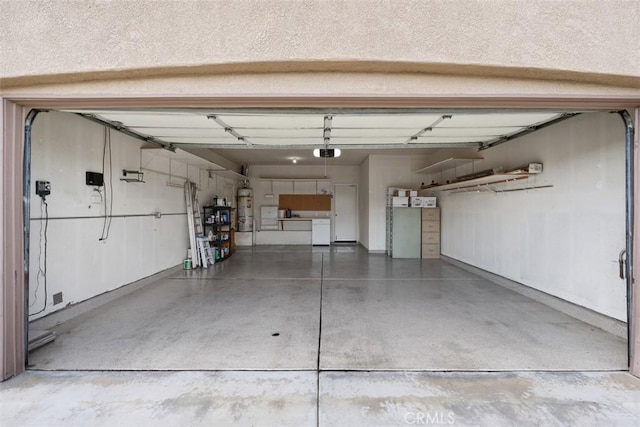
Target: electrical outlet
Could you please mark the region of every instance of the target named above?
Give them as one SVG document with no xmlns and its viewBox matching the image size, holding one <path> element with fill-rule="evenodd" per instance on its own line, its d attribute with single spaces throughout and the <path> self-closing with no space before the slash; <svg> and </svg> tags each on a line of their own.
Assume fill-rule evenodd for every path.
<svg viewBox="0 0 640 427">
<path fill-rule="evenodd" d="M 91 186 L 95 186 L 99 187 L 104 186 L 104 177 L 102 173 L 87 171 L 86 172 L 86 185 Z"/>
<path fill-rule="evenodd" d="M 55 305 L 59 304 L 63 302 L 63 294 L 62 292 L 58 292 L 60 293 L 53 294 L 53 305 Z"/>
<path fill-rule="evenodd" d="M 103 197 L 100 189 L 98 188 L 94 188 L 89 197 L 89 204 L 90 202 L 89 208 L 91 208 L 91 205 L 96 204 L 102 204 L 103 200 Z"/>
<path fill-rule="evenodd" d="M 51 185 L 49 181 L 36 181 L 36 188 L 35 186 L 36 195 L 43 197 L 51 194 Z"/>
</svg>

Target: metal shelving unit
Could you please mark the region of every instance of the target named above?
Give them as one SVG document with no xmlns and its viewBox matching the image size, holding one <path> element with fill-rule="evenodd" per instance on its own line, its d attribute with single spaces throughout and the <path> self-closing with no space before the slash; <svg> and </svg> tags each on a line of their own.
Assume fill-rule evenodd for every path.
<svg viewBox="0 0 640 427">
<path fill-rule="evenodd" d="M 232 255 L 235 250 L 235 241 L 232 213 L 235 208 L 224 206 L 203 206 L 203 222 L 204 236 L 209 238 L 210 245 L 215 248 L 215 257 L 216 261 L 224 260 Z"/>
</svg>

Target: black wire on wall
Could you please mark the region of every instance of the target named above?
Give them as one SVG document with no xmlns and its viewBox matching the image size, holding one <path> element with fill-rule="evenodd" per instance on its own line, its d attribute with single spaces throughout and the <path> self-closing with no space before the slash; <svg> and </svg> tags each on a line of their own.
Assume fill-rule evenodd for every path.
<svg viewBox="0 0 640 427">
<path fill-rule="evenodd" d="M 102 173 L 104 178 L 107 167 L 107 151 L 108 153 L 109 185 L 109 196 L 107 196 L 107 190 L 105 187 L 104 204 L 104 216 L 102 233 L 99 241 L 105 241 L 109 238 L 109 234 L 112 220 L 113 204 L 113 178 L 112 157 L 111 134 L 111 129 L 106 127 L 104 129 L 103 157 L 102 159 Z"/>
<path fill-rule="evenodd" d="M 34 313 L 30 313 L 29 316 L 33 316 L 41 313 L 46 310 L 48 294 L 47 285 L 47 257 L 48 235 L 48 225 L 49 221 L 48 206 L 45 196 L 41 196 L 41 202 L 40 235 L 40 239 L 38 261 L 38 272 L 36 278 L 36 288 L 34 292 L 34 300 L 29 306 L 30 308 L 35 305 L 38 299 L 38 291 L 40 287 L 40 278 L 42 277 L 43 281 L 44 297 L 44 301 L 42 309 Z M 42 258 L 44 258 L 44 262 L 42 262 Z"/>
</svg>

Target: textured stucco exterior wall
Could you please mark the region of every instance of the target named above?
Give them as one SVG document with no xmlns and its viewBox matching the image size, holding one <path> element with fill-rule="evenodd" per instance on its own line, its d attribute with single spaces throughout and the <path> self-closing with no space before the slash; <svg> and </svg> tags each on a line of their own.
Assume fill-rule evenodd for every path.
<svg viewBox="0 0 640 427">
<path fill-rule="evenodd" d="M 96 79 L 107 79 L 172 75 L 195 72 L 199 74 L 292 71 L 347 71 L 393 73 L 403 72 L 494 76 L 516 78 L 556 79 L 636 88 L 640 86 L 640 3 L 636 0 L 495 0 L 491 1 L 331 0 L 300 1 L 220 0 L 53 1 L 0 0 L 0 83 L 5 87 Z"/>
</svg>

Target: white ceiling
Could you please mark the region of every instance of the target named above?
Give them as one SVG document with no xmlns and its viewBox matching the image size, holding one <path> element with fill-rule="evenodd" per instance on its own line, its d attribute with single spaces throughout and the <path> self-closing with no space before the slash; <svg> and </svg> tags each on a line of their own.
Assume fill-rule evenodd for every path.
<svg viewBox="0 0 640 427">
<path fill-rule="evenodd" d="M 119 126 L 160 143 L 181 148 L 211 148 L 221 155 L 239 164 L 291 164 L 294 157 L 298 164 L 323 164 L 325 160 L 312 157 L 312 149 L 326 146 L 342 149 L 342 157 L 328 160 L 334 164 L 356 165 L 361 163 L 367 155 L 375 152 L 412 154 L 421 155 L 435 148 L 462 148 L 475 147 L 511 136 L 561 117 L 565 113 L 560 111 L 471 111 L 459 110 L 446 112 L 398 111 L 370 112 L 366 110 L 349 112 L 335 111 L 285 111 L 273 110 L 255 111 L 173 110 L 159 109 L 137 110 L 112 109 L 108 110 L 64 110 L 69 112 L 83 114 Z"/>
</svg>

